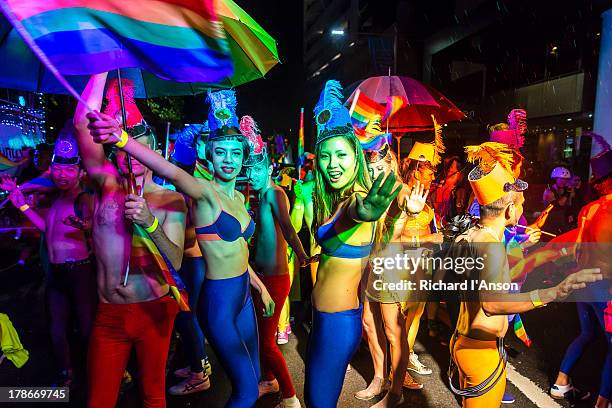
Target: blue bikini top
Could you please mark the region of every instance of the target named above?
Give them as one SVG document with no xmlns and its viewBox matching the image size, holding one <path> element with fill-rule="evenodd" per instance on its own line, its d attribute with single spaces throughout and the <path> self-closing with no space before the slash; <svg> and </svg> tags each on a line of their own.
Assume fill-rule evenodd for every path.
<svg viewBox="0 0 612 408">
<path fill-rule="evenodd" d="M 220 214 L 212 224 L 206 226 L 196 227 L 195 230 L 198 240 L 207 241 L 224 240 L 222 241 L 232 242 L 242 237 L 247 241 L 253 234 L 255 230 L 255 224 L 251 217 L 248 226 L 242 232 L 242 227 L 239 221 L 233 216 L 223 210 L 221 210 Z"/>
<path fill-rule="evenodd" d="M 341 258 L 357 259 L 369 257 L 373 245 L 373 241 L 375 230 L 375 225 L 372 229 L 372 233 L 369 245 L 360 246 L 352 245 L 341 242 L 338 246 L 337 244 L 340 240 L 337 235 L 337 233 L 334 229 L 334 225 L 339 216 L 340 212 L 338 212 L 331 221 L 319 227 L 317 231 L 317 241 L 321 247 L 321 252 L 326 255 Z"/>
</svg>

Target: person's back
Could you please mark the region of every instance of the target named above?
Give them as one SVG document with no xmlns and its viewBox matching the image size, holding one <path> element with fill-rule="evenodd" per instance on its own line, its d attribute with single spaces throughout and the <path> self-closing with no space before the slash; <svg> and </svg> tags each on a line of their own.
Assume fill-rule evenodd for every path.
<svg viewBox="0 0 612 408">
<path fill-rule="evenodd" d="M 287 249 L 288 245 L 286 240 L 283 235 L 280 224 L 273 213 L 272 206 L 276 204 L 277 194 L 280 199 L 286 200 L 286 206 L 289 206 L 287 196 L 281 188 L 273 184 L 268 191 L 264 194 L 259 204 L 258 216 L 256 224 L 257 228 L 255 248 L 255 263 L 258 272 L 268 275 L 282 275 L 288 273 Z"/>
</svg>

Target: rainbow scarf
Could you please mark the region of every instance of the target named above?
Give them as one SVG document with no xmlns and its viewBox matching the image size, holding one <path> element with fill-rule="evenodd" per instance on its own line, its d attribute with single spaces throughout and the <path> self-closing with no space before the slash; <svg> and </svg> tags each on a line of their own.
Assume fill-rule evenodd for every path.
<svg viewBox="0 0 612 408">
<path fill-rule="evenodd" d="M 4 13 L 11 23 L 21 22 L 36 43 L 63 75 L 85 75 L 131 67 L 142 68 L 163 79 L 179 82 L 203 82 L 216 83 L 232 75 L 233 67 L 225 34 L 214 10 L 213 0 L 2 0 Z"/>
<path fill-rule="evenodd" d="M 164 254 L 160 251 L 144 228 L 134 223 L 132 242 L 132 250 L 130 260 L 130 267 L 150 268 L 152 259 L 159 272 L 158 280 L 162 283 L 169 284 L 171 293 L 179 305 L 180 310 L 185 311 L 190 310 L 184 284 Z"/>
<path fill-rule="evenodd" d="M 365 128 L 373 117 L 377 115 L 380 117 L 384 116 L 385 111 L 384 107 L 360 92 L 357 96 L 357 101 L 353 103 L 355 105 L 351 116 L 351 120 L 357 134 L 365 134 Z"/>
</svg>

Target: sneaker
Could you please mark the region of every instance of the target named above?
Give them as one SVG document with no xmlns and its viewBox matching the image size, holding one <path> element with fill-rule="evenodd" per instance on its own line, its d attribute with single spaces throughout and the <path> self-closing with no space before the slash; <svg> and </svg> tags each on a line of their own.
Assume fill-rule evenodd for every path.
<svg viewBox="0 0 612 408">
<path fill-rule="evenodd" d="M 419 361 L 417 353 L 411 352 L 409 356 L 409 360 L 407 370 L 410 370 L 418 374 L 423 375 L 428 375 L 432 374 L 432 369 L 427 367 L 422 363 Z"/>
<path fill-rule="evenodd" d="M 357 399 L 367 401 L 372 399 L 383 393 L 388 387 L 388 384 L 383 378 L 375 377 L 366 389 L 357 392 L 353 395 Z"/>
<path fill-rule="evenodd" d="M 191 374 L 191 368 L 188 366 L 183 368 L 175 370 L 174 375 L 179 378 L 188 378 Z M 202 366 L 206 375 L 210 377 L 212 374 L 212 368 L 210 363 L 208 359 L 208 357 L 202 359 Z"/>
<path fill-rule="evenodd" d="M 280 388 L 277 380 L 275 379 L 271 381 L 262 381 L 258 384 L 259 392 L 259 398 L 260 398 L 265 395 L 279 392 Z"/>
<path fill-rule="evenodd" d="M 513 395 L 506 392 L 504 392 L 501 403 L 504 404 L 511 404 L 515 402 L 515 399 Z"/>
<path fill-rule="evenodd" d="M 294 397 L 283 399 L 277 406 L 276 404 L 275 408 L 301 408 L 301 405 L 299 400 L 296 396 L 292 396 Z"/>
<path fill-rule="evenodd" d="M 179 383 L 169 388 L 169 394 L 177 396 L 190 394 L 204 391 L 210 388 L 210 382 L 209 378 L 206 374 L 202 373 L 191 373 L 190 376 Z"/>
<path fill-rule="evenodd" d="M 550 390 L 550 394 L 552 398 L 557 399 L 565 399 L 571 402 L 580 401 L 584 401 L 590 397 L 590 392 L 581 391 L 574 387 L 570 384 L 564 386 L 555 384 L 554 383 Z"/>
<path fill-rule="evenodd" d="M 277 344 L 279 345 L 283 345 L 288 343 L 289 341 L 289 335 L 286 330 L 283 332 L 278 332 L 277 335 Z"/>
<path fill-rule="evenodd" d="M 419 390 L 423 389 L 423 384 L 420 383 L 415 380 L 410 374 L 406 372 L 405 379 L 404 377 L 403 387 L 412 390 Z"/>
</svg>

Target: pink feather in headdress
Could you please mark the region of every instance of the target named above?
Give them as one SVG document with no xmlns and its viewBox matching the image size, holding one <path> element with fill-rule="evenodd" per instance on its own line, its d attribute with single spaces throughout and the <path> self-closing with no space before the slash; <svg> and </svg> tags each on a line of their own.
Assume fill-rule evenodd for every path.
<svg viewBox="0 0 612 408">
<path fill-rule="evenodd" d="M 517 132 L 517 147 L 522 147 L 524 143 L 524 138 L 526 134 L 528 129 L 527 124 L 527 112 L 523 109 L 513 109 L 508 115 L 508 121 L 509 127 Z"/>
<path fill-rule="evenodd" d="M 129 128 L 142 123 L 143 119 L 142 115 L 137 106 L 134 100 L 134 96 L 135 88 L 134 83 L 130 79 L 122 78 L 123 99 L 126 112 L 126 121 L 128 128 Z M 105 97 L 107 104 L 104 110 L 104 113 L 114 117 L 121 123 L 121 107 L 120 96 L 117 77 L 108 81 L 108 84 Z"/>
<path fill-rule="evenodd" d="M 246 137 L 250 144 L 252 149 L 251 154 L 261 154 L 265 146 L 261 136 L 260 131 L 255 120 L 250 116 L 246 115 L 241 118 L 240 123 L 240 130 L 242 134 Z"/>
</svg>

